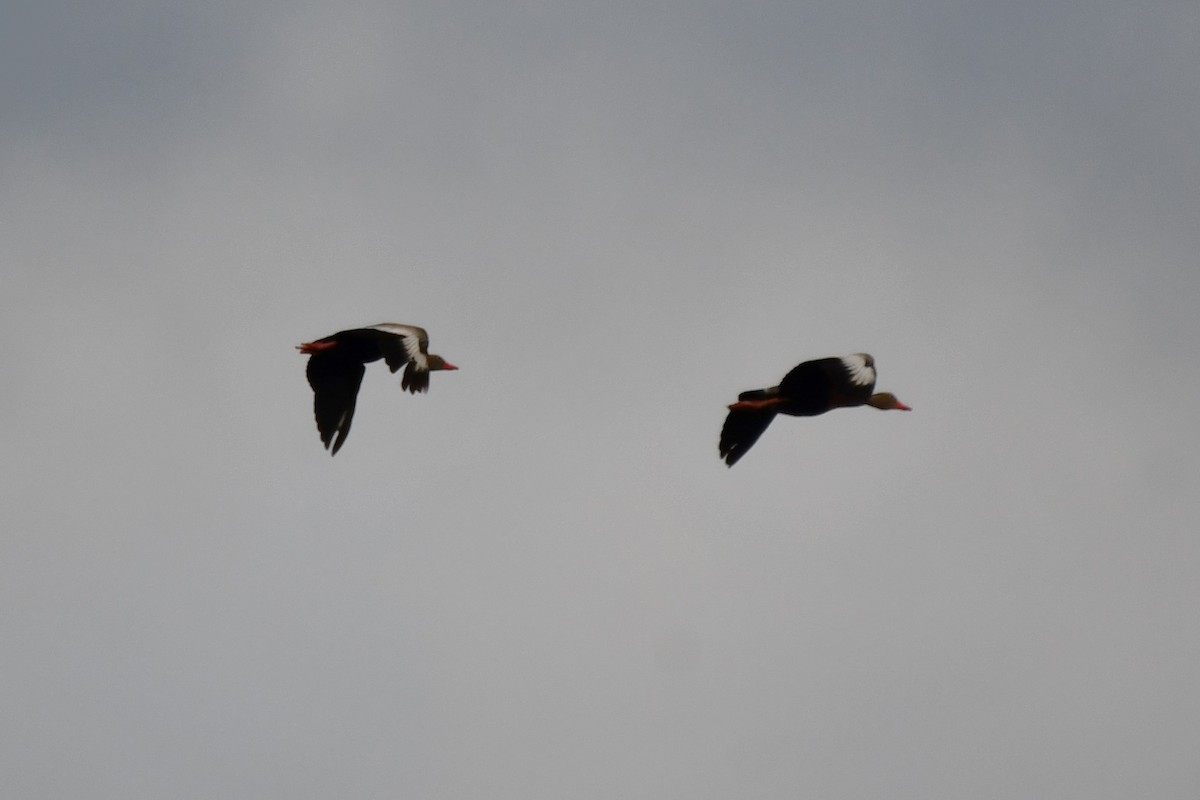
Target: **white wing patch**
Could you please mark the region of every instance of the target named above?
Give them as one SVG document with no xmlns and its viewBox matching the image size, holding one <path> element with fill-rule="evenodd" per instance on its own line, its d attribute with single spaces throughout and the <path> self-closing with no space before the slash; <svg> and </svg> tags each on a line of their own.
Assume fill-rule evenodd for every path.
<svg viewBox="0 0 1200 800">
<path fill-rule="evenodd" d="M 394 323 L 382 323 L 368 327 L 400 337 L 409 359 L 418 370 L 428 370 L 428 363 L 425 355 L 421 349 L 422 342 L 428 343 L 428 337 L 426 331 L 420 327 Z"/>
<path fill-rule="evenodd" d="M 856 386 L 872 386 L 876 379 L 876 373 L 873 364 L 873 359 L 869 354 L 859 353 L 840 358 L 847 372 L 848 380 Z"/>
</svg>

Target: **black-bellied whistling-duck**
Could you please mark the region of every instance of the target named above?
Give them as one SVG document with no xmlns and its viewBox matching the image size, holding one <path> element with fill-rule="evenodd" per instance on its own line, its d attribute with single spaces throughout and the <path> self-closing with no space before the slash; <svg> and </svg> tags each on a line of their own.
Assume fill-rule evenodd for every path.
<svg viewBox="0 0 1200 800">
<path fill-rule="evenodd" d="M 790 371 L 776 387 L 741 392 L 739 401 L 731 405 L 720 436 L 719 451 L 728 466 L 734 465 L 758 439 L 778 413 L 794 416 L 815 416 L 836 408 L 867 405 L 880 409 L 912 410 L 891 393 L 872 393 L 876 378 L 873 356 L 863 353 L 839 357 L 823 358 L 802 363 Z"/>
<path fill-rule="evenodd" d="M 414 393 L 428 390 L 431 371 L 459 369 L 438 355 L 428 354 L 428 333 L 420 327 L 394 323 L 382 323 L 373 326 L 347 330 L 297 346 L 301 353 L 311 355 L 306 370 L 308 380 L 314 392 L 314 412 L 322 443 L 335 455 L 348 436 L 366 364 L 383 358 L 393 374 L 407 364 L 401 383 L 402 388 Z"/>
</svg>

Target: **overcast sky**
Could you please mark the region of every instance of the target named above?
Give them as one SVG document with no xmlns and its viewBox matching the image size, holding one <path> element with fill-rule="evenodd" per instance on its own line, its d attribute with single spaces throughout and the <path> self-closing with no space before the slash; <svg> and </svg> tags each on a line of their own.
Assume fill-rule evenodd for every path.
<svg viewBox="0 0 1200 800">
<path fill-rule="evenodd" d="M 1194 0 L 1019 2 L 175 2 L 43 2 L 9 7 L 0 26 L 0 415 L 9 439 L 0 454 L 0 796 L 16 798 L 445 798 L 712 798 L 1181 798 L 1200 797 L 1200 377 L 1200 7 Z M 368 368 L 351 437 L 335 459 L 321 448 L 297 343 L 384 320 L 422 325 L 459 372 L 434 374 L 429 395 L 408 396 L 381 364 Z M 915 409 L 910 415 L 858 409 L 776 423 L 733 470 L 717 458 L 725 405 L 809 357 L 872 352 L 880 382 Z"/>
</svg>

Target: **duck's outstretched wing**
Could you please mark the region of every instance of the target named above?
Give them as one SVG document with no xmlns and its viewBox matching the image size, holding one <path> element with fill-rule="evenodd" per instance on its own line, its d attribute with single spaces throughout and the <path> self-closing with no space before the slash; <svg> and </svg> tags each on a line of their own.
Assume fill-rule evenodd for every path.
<svg viewBox="0 0 1200 800">
<path fill-rule="evenodd" d="M 357 396 L 365 371 L 365 365 L 336 357 L 333 352 L 310 356 L 306 372 L 308 380 L 314 392 L 314 414 L 322 443 L 335 455 L 347 438 L 353 418 Z"/>
</svg>

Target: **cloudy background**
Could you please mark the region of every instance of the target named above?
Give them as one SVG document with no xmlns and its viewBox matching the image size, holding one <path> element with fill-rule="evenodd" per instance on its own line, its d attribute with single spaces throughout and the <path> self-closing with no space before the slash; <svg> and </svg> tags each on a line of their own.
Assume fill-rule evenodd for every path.
<svg viewBox="0 0 1200 800">
<path fill-rule="evenodd" d="M 1189 798 L 1200 796 L 1200 425 L 1197 421 L 1200 275 L 1200 5 L 1181 2 L 370 2 L 49 2 L 13 4 L 0 27 L 0 358 L 5 446 L 0 452 L 0 795 L 16 798 Z M 435 375 L 430 395 L 409 397 L 380 365 L 367 372 L 352 436 L 335 460 L 320 448 L 297 342 L 381 320 L 421 324 L 460 372 Z M 877 356 L 880 384 L 916 408 L 910 415 L 850 409 L 815 420 L 780 419 L 732 471 L 716 455 L 725 404 L 805 359 L 862 350 Z"/>
</svg>

